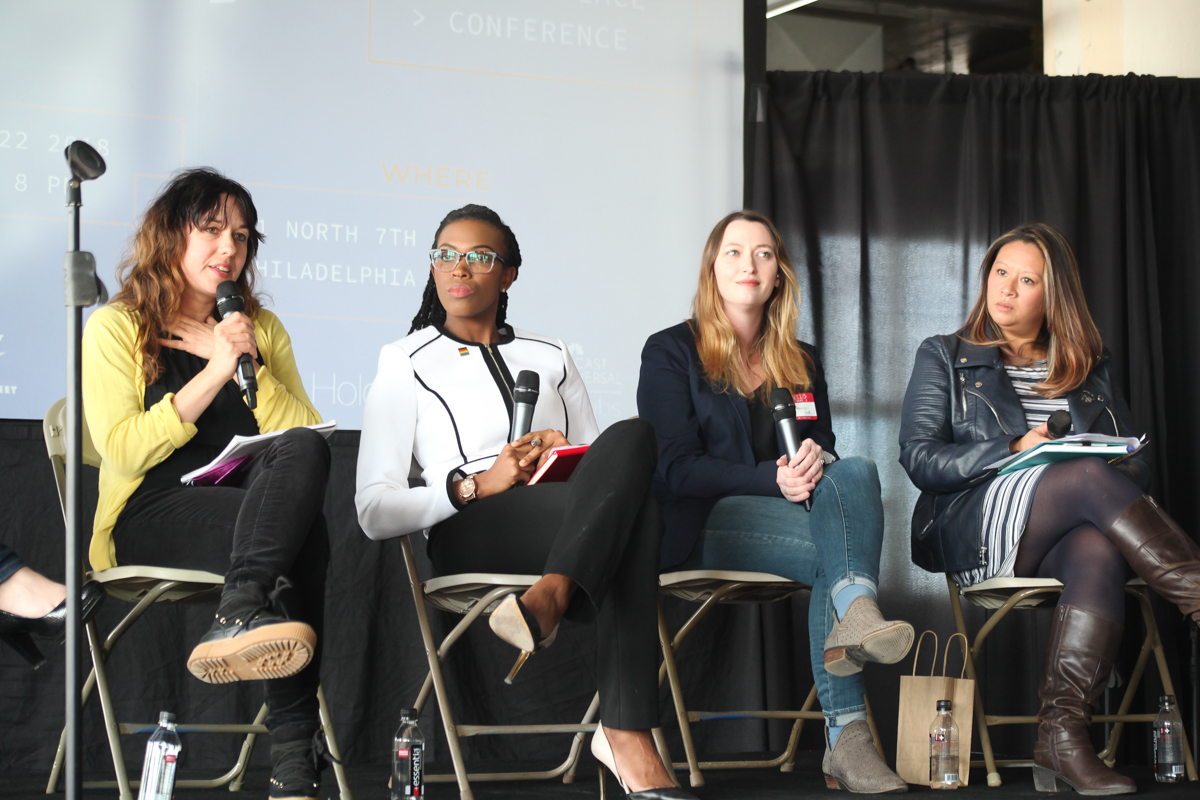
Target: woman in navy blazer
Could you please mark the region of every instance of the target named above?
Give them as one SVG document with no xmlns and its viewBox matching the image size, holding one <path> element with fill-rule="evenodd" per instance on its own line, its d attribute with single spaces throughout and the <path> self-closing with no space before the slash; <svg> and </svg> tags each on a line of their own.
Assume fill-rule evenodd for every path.
<svg viewBox="0 0 1200 800">
<path fill-rule="evenodd" d="M 867 725 L 861 672 L 864 662 L 896 663 L 909 651 L 914 633 L 909 623 L 884 620 L 875 600 L 884 525 L 879 481 L 874 463 L 867 458 L 837 458 L 825 377 L 815 348 L 794 338 L 799 309 L 798 285 L 779 234 L 768 219 L 750 210 L 729 214 L 714 228 L 706 244 L 692 319 L 652 335 L 644 347 L 638 391 L 639 415 L 653 425 L 659 444 L 659 461 L 652 488 L 663 508 L 666 525 L 662 561 L 663 568 L 744 570 L 774 573 L 812 587 L 809 617 L 811 666 L 829 731 L 823 767 L 828 787 L 868 793 L 905 791 L 907 787 L 877 754 Z M 784 456 L 768 400 L 772 387 L 785 386 L 794 394 L 801 447 L 791 460 Z M 811 499 L 811 513 L 800 504 Z"/>
</svg>

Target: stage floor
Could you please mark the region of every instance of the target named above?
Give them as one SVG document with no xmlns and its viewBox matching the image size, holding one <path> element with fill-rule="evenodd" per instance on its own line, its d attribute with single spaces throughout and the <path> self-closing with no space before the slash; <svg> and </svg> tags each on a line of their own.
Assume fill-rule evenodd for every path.
<svg viewBox="0 0 1200 800">
<path fill-rule="evenodd" d="M 784 774 L 774 770 L 711 771 L 705 774 L 706 785 L 692 791 L 702 800 L 784 800 L 821 795 L 845 798 L 846 794 L 834 795 L 826 789 L 820 771 L 820 752 L 809 752 L 798 755 L 795 773 Z M 471 785 L 477 800 L 523 800 L 532 798 L 599 798 L 596 763 L 589 759 L 580 765 L 577 783 L 565 786 L 560 780 L 533 782 L 478 782 Z M 1003 786 L 989 789 L 983 769 L 972 770 L 970 785 L 954 791 L 955 800 L 1004 800 L 1045 796 L 1034 789 L 1029 768 L 1001 769 Z M 388 767 L 382 765 L 356 765 L 348 768 L 348 781 L 356 800 L 387 800 Z M 226 789 L 178 791 L 176 800 L 256 800 L 266 797 L 269 772 L 263 768 L 250 771 L 242 794 L 232 794 Z M 1129 767 L 1121 770 L 1137 782 L 1139 796 L 1171 798 L 1197 797 L 1200 790 L 1198 783 L 1157 784 L 1150 768 Z M 0 775 L 0 796 L 7 800 L 44 800 L 45 774 Z M 435 800 L 459 797 L 455 784 L 436 783 L 428 785 L 428 794 Z M 326 770 L 321 798 L 337 798 L 337 788 L 331 770 Z M 115 790 L 85 791 L 85 800 L 112 800 L 118 796 Z M 610 775 L 607 780 L 608 798 L 619 800 L 624 796 Z M 479 764 L 479 768 L 504 769 L 509 765 Z M 930 793 L 928 788 L 910 787 L 910 793 Z M 439 773 L 450 765 L 438 763 L 433 766 Z M 530 768 L 546 768 L 538 763 Z"/>
</svg>

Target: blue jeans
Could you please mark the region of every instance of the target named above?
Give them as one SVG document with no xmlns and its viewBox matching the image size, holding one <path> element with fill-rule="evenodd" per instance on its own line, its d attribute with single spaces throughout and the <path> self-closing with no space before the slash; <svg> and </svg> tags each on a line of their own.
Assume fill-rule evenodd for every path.
<svg viewBox="0 0 1200 800">
<path fill-rule="evenodd" d="M 0 542 L 0 584 L 9 578 L 24 565 L 13 550 L 6 545 Z"/>
<path fill-rule="evenodd" d="M 688 559 L 673 570 L 712 569 L 756 571 L 775 574 L 812 587 L 809 609 L 810 660 L 821 707 L 829 726 L 842 726 L 866 717 L 862 673 L 842 678 L 828 674 L 824 667 L 823 650 L 834 620 L 833 595 L 851 584 L 864 584 L 877 591 L 883 532 L 883 513 L 880 484 L 875 463 L 864 457 L 844 458 L 827 466 L 812 495 L 812 512 L 781 497 L 739 496 L 725 497 L 714 506 Z"/>
</svg>

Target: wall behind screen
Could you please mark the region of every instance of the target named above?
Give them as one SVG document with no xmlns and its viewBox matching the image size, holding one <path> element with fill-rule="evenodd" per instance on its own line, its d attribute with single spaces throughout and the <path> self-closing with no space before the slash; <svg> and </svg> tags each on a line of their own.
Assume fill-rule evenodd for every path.
<svg viewBox="0 0 1200 800">
<path fill-rule="evenodd" d="M 355 3 L 278 0 L 5 3 L 0 14 L 0 156 L 0 322 L 0 418 L 37 418 L 65 391 L 62 259 L 66 237 L 63 146 L 76 138 L 88 140 L 107 158 L 108 174 L 84 187 L 82 241 L 112 290 L 115 268 L 142 211 L 173 171 L 208 164 L 245 184 L 254 196 L 267 240 L 258 253 L 264 288 L 291 333 L 306 389 L 325 418 L 357 429 L 381 345 L 405 336 L 426 282 L 431 238 L 444 213 L 469 201 L 493 206 L 518 235 L 525 263 L 512 290 L 508 319 L 519 327 L 564 339 L 584 375 L 601 426 L 634 413 L 639 352 L 647 335 L 687 316 L 704 238 L 713 223 L 738 203 L 741 191 L 742 13 L 740 5 L 716 0 L 360 0 Z"/>
</svg>

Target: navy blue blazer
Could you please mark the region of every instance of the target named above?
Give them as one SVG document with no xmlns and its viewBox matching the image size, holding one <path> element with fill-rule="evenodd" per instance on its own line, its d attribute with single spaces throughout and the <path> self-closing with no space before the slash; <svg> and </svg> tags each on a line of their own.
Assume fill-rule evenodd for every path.
<svg viewBox="0 0 1200 800">
<path fill-rule="evenodd" d="M 660 458 L 651 488 L 663 509 L 666 526 L 660 564 L 665 570 L 687 559 L 712 507 L 723 497 L 742 495 L 783 497 L 776 482 L 777 467 L 773 461 L 756 463 L 753 452 L 749 412 L 744 398 L 735 392 L 717 392 L 704 376 L 691 327 L 686 321 L 650 336 L 642 352 L 637 398 L 639 416 L 652 424 L 657 437 Z M 820 360 L 814 346 L 801 342 L 801 346 L 812 358 L 815 366 L 811 374 L 817 420 L 798 420 L 800 439 L 811 438 L 826 451 L 835 454 L 827 388 Z"/>
</svg>

